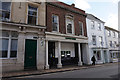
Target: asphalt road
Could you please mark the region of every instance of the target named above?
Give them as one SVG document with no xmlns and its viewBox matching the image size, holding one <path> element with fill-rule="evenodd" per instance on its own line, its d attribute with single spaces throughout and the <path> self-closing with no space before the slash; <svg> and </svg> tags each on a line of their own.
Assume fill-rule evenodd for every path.
<svg viewBox="0 0 120 80">
<path fill-rule="evenodd" d="M 72 71 L 63 72 L 55 73 L 46 74 L 40 75 L 25 76 L 23 77 L 15 77 L 19 79 L 22 78 L 20 79 L 27 78 L 118 78 L 118 64 L 113 64 L 111 65 L 105 65 L 100 67 L 90 68 L 78 70 Z"/>
</svg>

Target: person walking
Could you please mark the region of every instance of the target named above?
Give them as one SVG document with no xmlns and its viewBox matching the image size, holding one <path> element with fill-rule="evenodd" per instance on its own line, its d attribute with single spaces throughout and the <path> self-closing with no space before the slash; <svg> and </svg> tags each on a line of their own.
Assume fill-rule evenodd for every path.
<svg viewBox="0 0 120 80">
<path fill-rule="evenodd" d="M 96 60 L 94 55 L 91 59 L 92 63 L 93 61 L 92 65 L 95 65 Z"/>
</svg>

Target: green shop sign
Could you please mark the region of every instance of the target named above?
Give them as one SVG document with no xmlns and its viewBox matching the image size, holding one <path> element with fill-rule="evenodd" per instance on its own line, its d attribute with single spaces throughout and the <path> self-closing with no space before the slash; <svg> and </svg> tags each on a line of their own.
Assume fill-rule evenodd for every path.
<svg viewBox="0 0 120 80">
<path fill-rule="evenodd" d="M 75 40 L 76 40 L 76 38 L 67 37 L 64 39 Z"/>
</svg>

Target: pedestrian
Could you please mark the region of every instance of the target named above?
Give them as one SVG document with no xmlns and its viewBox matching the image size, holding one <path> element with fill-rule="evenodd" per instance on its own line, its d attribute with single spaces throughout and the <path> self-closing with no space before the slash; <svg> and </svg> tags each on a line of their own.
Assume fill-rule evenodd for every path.
<svg viewBox="0 0 120 80">
<path fill-rule="evenodd" d="M 95 65 L 95 62 L 96 60 L 94 55 L 91 59 L 92 63 L 93 61 L 92 65 Z"/>
</svg>

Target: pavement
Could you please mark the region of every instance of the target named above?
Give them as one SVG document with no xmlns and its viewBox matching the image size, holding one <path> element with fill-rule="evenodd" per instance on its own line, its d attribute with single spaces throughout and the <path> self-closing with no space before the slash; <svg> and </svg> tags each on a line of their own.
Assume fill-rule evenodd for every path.
<svg viewBox="0 0 120 80">
<path fill-rule="evenodd" d="M 115 64 L 119 64 L 117 63 L 108 63 L 104 64 L 100 64 L 93 66 L 95 65 L 83 66 L 78 67 L 80 66 L 70 66 L 64 67 L 61 69 L 56 69 L 42 70 L 36 70 L 26 71 L 22 71 L 12 72 L 2 73 L 2 78 L 7 78 L 18 77 L 25 76 L 38 75 L 46 74 L 53 73 L 63 72 L 67 71 L 71 71 L 83 69 L 93 68 L 98 67 L 105 66 L 109 66 Z"/>
</svg>

